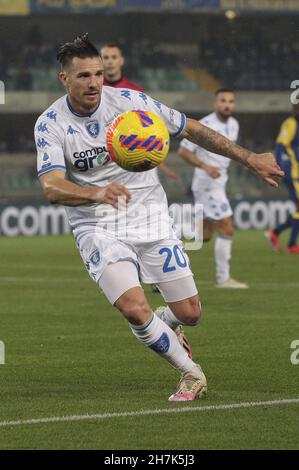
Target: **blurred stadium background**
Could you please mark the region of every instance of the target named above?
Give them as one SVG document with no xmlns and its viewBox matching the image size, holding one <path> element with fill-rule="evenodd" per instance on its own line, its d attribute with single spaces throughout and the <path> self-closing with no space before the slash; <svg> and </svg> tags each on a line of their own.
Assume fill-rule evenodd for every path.
<svg viewBox="0 0 299 470">
<path fill-rule="evenodd" d="M 290 0 L 94 0 L 0 0 L 0 78 L 5 88 L 5 103 L 0 105 L 0 235 L 29 235 L 68 232 L 62 208 L 50 208 L 43 197 L 37 180 L 33 128 L 37 116 L 52 102 L 64 92 L 57 78 L 56 48 L 58 44 L 88 31 L 92 41 L 99 45 L 109 42 L 117 42 L 122 46 L 126 62 L 125 73 L 132 80 L 143 86 L 148 94 L 197 119 L 210 112 L 214 91 L 221 86 L 233 87 L 237 92 L 237 114 L 241 127 L 241 143 L 254 151 L 273 150 L 280 123 L 291 112 L 290 85 L 297 78 L 299 43 L 297 25 L 299 2 Z M 232 163 L 229 191 L 235 209 L 235 225 L 240 228 L 265 228 L 286 217 L 292 206 L 283 187 L 276 191 L 268 188 L 241 166 Z M 190 185 L 193 168 L 182 162 L 176 155 L 177 142 L 173 142 L 171 152 L 167 162 L 183 176 L 178 185 L 161 175 L 170 203 L 191 201 Z"/>
</svg>

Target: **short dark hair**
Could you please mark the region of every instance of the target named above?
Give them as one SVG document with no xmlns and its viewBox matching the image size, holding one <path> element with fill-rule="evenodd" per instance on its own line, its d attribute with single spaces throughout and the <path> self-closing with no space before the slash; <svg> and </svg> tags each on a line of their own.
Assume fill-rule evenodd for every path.
<svg viewBox="0 0 299 470">
<path fill-rule="evenodd" d="M 216 90 L 215 95 L 216 96 L 217 96 L 221 93 L 231 93 L 235 94 L 235 91 L 231 88 L 220 88 Z"/>
<path fill-rule="evenodd" d="M 96 47 L 89 41 L 88 37 L 88 33 L 83 34 L 74 39 L 74 41 L 65 43 L 60 45 L 57 55 L 57 59 L 61 64 L 62 67 L 66 66 L 74 57 L 85 58 L 100 57 L 100 54 Z"/>
<path fill-rule="evenodd" d="M 121 44 L 111 42 L 109 43 L 103 44 L 100 49 L 102 50 L 104 48 L 118 48 L 122 55 L 122 49 L 120 45 Z"/>
</svg>

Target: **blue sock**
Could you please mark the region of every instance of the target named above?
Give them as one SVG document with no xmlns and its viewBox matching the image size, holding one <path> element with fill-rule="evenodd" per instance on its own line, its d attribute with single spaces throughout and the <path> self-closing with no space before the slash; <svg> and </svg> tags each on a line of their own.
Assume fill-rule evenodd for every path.
<svg viewBox="0 0 299 470">
<path fill-rule="evenodd" d="M 297 237 L 299 233 L 299 218 L 292 218 L 292 228 L 289 243 L 289 247 L 292 246 L 296 245 Z"/>
<path fill-rule="evenodd" d="M 277 235 L 280 235 L 280 233 L 289 228 L 292 226 L 293 219 L 291 215 L 289 215 L 285 223 L 280 224 L 279 226 L 274 229 L 274 233 Z"/>
</svg>

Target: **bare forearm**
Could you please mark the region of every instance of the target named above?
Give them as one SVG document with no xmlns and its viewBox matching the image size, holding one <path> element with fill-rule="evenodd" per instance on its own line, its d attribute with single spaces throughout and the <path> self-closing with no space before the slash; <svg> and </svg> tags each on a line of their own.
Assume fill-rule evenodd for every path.
<svg viewBox="0 0 299 470">
<path fill-rule="evenodd" d="M 183 136 L 189 140 L 211 152 L 224 156 L 248 166 L 248 160 L 252 153 L 252 152 L 241 147 L 220 134 L 196 121 L 191 119 L 187 119 L 187 125 Z"/>
<path fill-rule="evenodd" d="M 179 156 L 183 158 L 185 161 L 194 166 L 204 169 L 204 163 L 197 158 L 195 154 L 188 150 L 184 148 L 180 148 L 178 152 Z"/>
<path fill-rule="evenodd" d="M 62 179 L 61 180 L 53 182 L 51 180 L 46 182 L 43 186 L 44 192 L 47 198 L 51 203 L 56 204 L 60 204 L 68 206 L 76 206 L 90 204 L 95 203 L 96 199 L 96 195 L 99 191 L 99 188 L 90 187 L 82 187 L 76 184 L 66 180 Z"/>
<path fill-rule="evenodd" d="M 128 203 L 131 198 L 131 194 L 126 187 L 116 182 L 110 183 L 104 187 L 99 187 L 89 186 L 83 187 L 64 179 L 65 176 L 63 171 L 59 170 L 55 171 L 52 171 L 40 177 L 40 182 L 45 195 L 50 202 L 69 206 L 77 206 L 95 203 L 98 204 L 109 204 L 118 209 L 120 201 Z"/>
<path fill-rule="evenodd" d="M 174 171 L 167 165 L 165 163 L 161 163 L 158 168 L 163 173 L 167 176 L 173 179 L 179 179 L 179 175 Z"/>
</svg>

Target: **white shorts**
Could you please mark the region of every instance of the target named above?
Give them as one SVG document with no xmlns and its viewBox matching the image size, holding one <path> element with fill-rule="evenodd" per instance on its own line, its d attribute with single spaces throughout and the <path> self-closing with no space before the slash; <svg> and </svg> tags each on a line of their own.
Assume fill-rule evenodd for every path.
<svg viewBox="0 0 299 470">
<path fill-rule="evenodd" d="M 203 204 L 203 215 L 204 219 L 221 220 L 232 216 L 233 212 L 229 201 L 227 197 L 225 189 L 225 185 L 213 184 L 202 184 L 200 188 L 193 190 L 194 200 L 195 204 Z"/>
<path fill-rule="evenodd" d="M 110 237 L 106 239 L 92 231 L 79 238 L 78 247 L 82 258 L 89 274 L 97 284 L 106 267 L 119 261 L 128 260 L 134 263 L 138 268 L 140 280 L 144 283 L 161 283 L 179 279 L 192 275 L 189 259 L 184 249 L 183 243 L 178 238 L 145 243 L 136 243 L 132 244 L 116 239 Z"/>
</svg>

